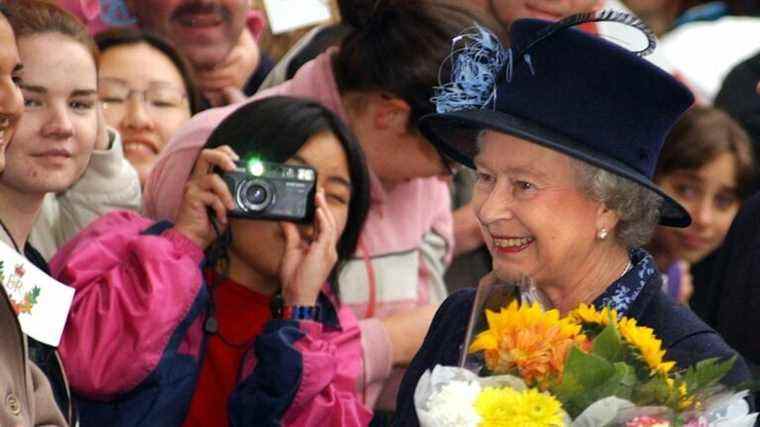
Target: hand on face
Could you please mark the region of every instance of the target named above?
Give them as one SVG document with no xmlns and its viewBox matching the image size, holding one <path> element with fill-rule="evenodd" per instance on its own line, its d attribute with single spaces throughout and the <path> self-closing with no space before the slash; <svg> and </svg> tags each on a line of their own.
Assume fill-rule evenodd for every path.
<svg viewBox="0 0 760 427">
<path fill-rule="evenodd" d="M 207 91 L 202 93 L 204 97 L 212 107 L 219 107 L 244 102 L 247 98 L 246 96 L 240 89 L 230 86 L 217 91 Z"/>
<path fill-rule="evenodd" d="M 249 0 L 133 0 L 130 8 L 137 18 L 141 27 L 157 33 L 171 40 L 179 50 L 183 52 L 196 69 L 213 68 L 222 63 L 238 41 L 246 26 L 246 16 L 251 6 Z"/>
<path fill-rule="evenodd" d="M 279 273 L 282 286 L 282 295 L 286 305 L 315 305 L 319 293 L 338 259 L 336 247 L 338 236 L 336 218 L 328 207 L 324 191 L 320 188 L 316 196 L 315 228 L 314 237 L 311 242 L 303 240 L 295 224 L 286 222 L 280 222 L 285 238 L 285 249 Z"/>
<path fill-rule="evenodd" d="M 209 100 L 213 106 L 217 106 L 239 102 L 245 99 L 242 90 L 250 77 L 259 65 L 260 53 L 257 45 L 250 31 L 244 30 L 241 35 L 239 41 L 227 57 L 224 63 L 210 70 L 200 70 L 195 74 L 198 85 L 205 98 Z"/>
<path fill-rule="evenodd" d="M 214 214 L 222 232 L 228 226 L 227 211 L 235 208 L 233 198 L 226 184 L 220 175 L 214 172 L 214 168 L 217 167 L 224 171 L 230 171 L 235 169 L 235 161 L 240 159 L 229 146 L 223 146 L 213 149 L 203 149 L 196 163 L 190 179 L 185 187 L 185 193 L 176 223 L 174 228 L 204 249 L 210 245 L 217 237 L 209 215 L 209 208 Z"/>
</svg>

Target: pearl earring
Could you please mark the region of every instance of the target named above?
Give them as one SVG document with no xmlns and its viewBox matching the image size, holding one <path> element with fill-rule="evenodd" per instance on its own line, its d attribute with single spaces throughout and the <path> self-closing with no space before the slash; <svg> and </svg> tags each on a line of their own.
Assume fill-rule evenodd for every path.
<svg viewBox="0 0 760 427">
<path fill-rule="evenodd" d="M 603 228 L 598 231 L 597 236 L 599 240 L 605 240 L 608 234 L 608 230 L 605 228 Z"/>
</svg>

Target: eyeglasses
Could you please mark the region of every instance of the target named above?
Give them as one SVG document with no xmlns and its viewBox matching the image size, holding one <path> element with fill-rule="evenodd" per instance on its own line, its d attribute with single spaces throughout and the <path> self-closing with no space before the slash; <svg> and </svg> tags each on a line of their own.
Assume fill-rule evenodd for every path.
<svg viewBox="0 0 760 427">
<path fill-rule="evenodd" d="M 140 95 L 143 106 L 151 115 L 160 115 L 172 112 L 187 107 L 187 95 L 181 90 L 167 84 L 159 83 L 153 83 L 144 90 L 136 90 L 131 88 L 123 81 L 116 79 L 105 78 L 99 80 L 99 99 L 103 106 L 104 110 L 113 113 L 125 114 L 127 108 L 127 104 L 133 95 Z"/>
</svg>

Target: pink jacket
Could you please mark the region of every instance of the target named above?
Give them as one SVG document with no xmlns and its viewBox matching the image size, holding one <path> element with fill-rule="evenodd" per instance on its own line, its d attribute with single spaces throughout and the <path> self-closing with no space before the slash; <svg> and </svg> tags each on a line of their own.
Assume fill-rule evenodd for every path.
<svg viewBox="0 0 760 427">
<path fill-rule="evenodd" d="M 205 316 L 207 292 L 200 269 L 205 254 L 193 242 L 171 228 L 145 232 L 154 222 L 131 212 L 114 212 L 96 221 L 63 247 L 51 262 L 52 275 L 77 290 L 68 323 L 59 348 L 74 391 L 89 400 L 79 402 L 83 425 L 180 425 L 187 411 L 204 350 L 202 323 Z M 323 323 L 271 320 L 244 361 L 237 391 L 230 398 L 230 414 L 233 425 L 246 425 L 253 416 L 263 425 L 282 423 L 295 426 L 331 425 L 338 426 L 366 426 L 372 415 L 360 401 L 357 391 L 357 380 L 361 372 L 361 345 L 359 328 L 351 311 L 345 308 L 335 309 L 328 304 L 329 315 Z M 119 407 L 130 409 L 119 414 Z"/>
<path fill-rule="evenodd" d="M 395 404 L 395 393 L 403 373 L 395 371 L 391 380 L 392 347 L 386 331 L 380 319 L 394 313 L 429 304 L 439 304 L 447 296 L 442 274 L 450 260 L 453 246 L 453 230 L 449 186 L 437 178 L 417 179 L 397 186 L 390 192 L 385 191 L 376 175 L 370 169 L 371 189 L 371 206 L 365 227 L 360 237 L 360 247 L 354 259 L 343 269 L 339 279 L 342 302 L 351 308 L 361 320 L 363 355 L 363 377 L 365 404 L 375 407 L 384 386 L 388 383 L 380 408 L 392 409 Z M 181 201 L 182 190 L 199 152 L 214 129 L 223 119 L 244 104 L 237 104 L 209 110 L 197 115 L 178 132 L 163 152 L 146 184 L 144 198 L 146 215 L 158 219 L 175 219 Z M 335 112 L 344 122 L 348 120 L 333 74 L 330 59 L 335 50 L 330 50 L 302 67 L 292 80 L 257 94 L 253 99 L 277 95 L 287 95 L 313 99 Z"/>
</svg>

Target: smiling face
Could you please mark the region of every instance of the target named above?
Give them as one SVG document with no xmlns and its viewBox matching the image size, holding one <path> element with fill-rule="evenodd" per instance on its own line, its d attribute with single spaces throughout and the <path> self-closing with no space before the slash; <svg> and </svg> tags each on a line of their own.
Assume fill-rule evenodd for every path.
<svg viewBox="0 0 760 427">
<path fill-rule="evenodd" d="M 286 163 L 306 165 L 316 168 L 318 175 L 318 186 L 324 188 L 328 206 L 336 220 L 336 228 L 338 236 L 342 235 L 347 223 L 349 203 L 351 199 L 351 184 L 347 158 L 345 152 L 337 138 L 331 133 L 320 133 L 310 138 Z M 230 250 L 231 265 L 236 263 L 246 265 L 252 275 L 264 277 L 270 280 L 277 279 L 284 251 L 284 236 L 278 223 L 273 221 L 230 219 L 233 238 Z M 299 232 L 304 240 L 311 240 L 314 232 L 312 225 L 299 225 Z"/>
<path fill-rule="evenodd" d="M 477 180 L 474 188 L 473 205 L 487 246 L 493 258 L 493 268 L 502 280 L 516 280 L 526 274 L 538 283 L 555 284 L 562 283 L 579 272 L 579 265 L 600 255 L 601 246 L 595 237 L 604 220 L 604 208 L 600 203 L 592 200 L 578 188 L 578 173 L 570 157 L 512 136 L 487 130 L 480 136 L 480 151 L 474 160 L 477 168 Z"/>
<path fill-rule="evenodd" d="M 688 228 L 679 229 L 660 227 L 656 235 L 657 242 L 672 257 L 694 263 L 698 262 L 718 247 L 722 242 L 740 206 L 740 200 L 737 193 L 736 170 L 736 160 L 733 154 L 724 151 L 698 170 L 686 170 L 676 171 L 656 181 L 662 188 L 684 206 L 692 218 L 692 223 Z"/>
<path fill-rule="evenodd" d="M 130 5 L 138 20 L 141 27 L 157 33 L 171 40 L 188 58 L 196 68 L 211 68 L 223 62 L 238 40 L 245 26 L 246 14 L 250 7 L 248 0 L 132 0 Z"/>
<path fill-rule="evenodd" d="M 97 127 L 97 79 L 95 62 L 89 51 L 81 44 L 69 37 L 56 33 L 45 33 L 21 37 L 18 41 L 19 52 L 24 63 L 24 80 L 22 86 L 26 109 L 19 123 L 17 134 L 6 152 L 7 164 L 1 179 L 3 184 L 28 193 L 60 192 L 71 186 L 82 174 L 87 166 L 96 141 Z"/>
<path fill-rule="evenodd" d="M 138 172 L 142 185 L 145 182 L 159 154 L 179 127 L 185 123 L 191 116 L 185 85 L 179 70 L 167 56 L 157 49 L 145 43 L 117 45 L 102 52 L 100 59 L 99 79 L 100 81 L 99 96 L 104 108 L 104 116 L 108 125 L 118 129 L 122 137 L 125 155 Z"/>
<path fill-rule="evenodd" d="M 23 111 L 23 99 L 18 84 L 21 79 L 22 66 L 13 32 L 5 16 L 0 16 L 0 173 L 4 170 L 6 162 L 6 150 L 16 131 L 19 119 Z"/>
<path fill-rule="evenodd" d="M 498 20 L 506 25 L 511 25 L 511 23 L 518 19 L 529 18 L 555 21 L 574 14 L 592 12 L 601 6 L 603 0 L 492 0 L 494 14 Z"/>
</svg>

